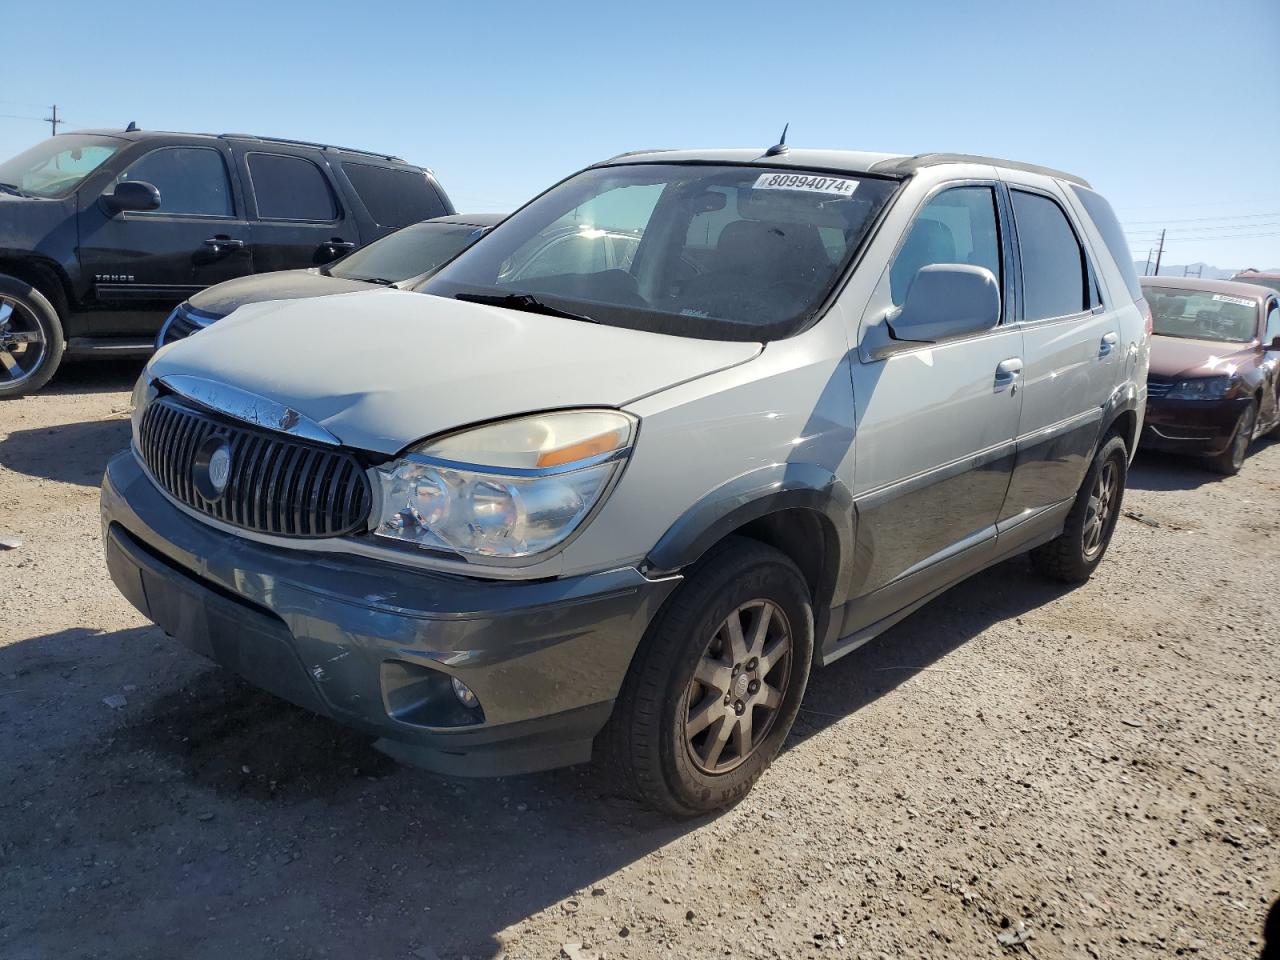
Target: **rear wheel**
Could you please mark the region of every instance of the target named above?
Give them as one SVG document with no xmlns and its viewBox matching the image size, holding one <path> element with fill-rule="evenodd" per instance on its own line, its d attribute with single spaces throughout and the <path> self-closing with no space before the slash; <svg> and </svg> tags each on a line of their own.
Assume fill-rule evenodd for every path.
<svg viewBox="0 0 1280 960">
<path fill-rule="evenodd" d="M 1210 466 L 1216 471 L 1225 475 L 1236 475 L 1244 465 L 1257 421 L 1258 407 L 1256 402 L 1251 402 L 1238 418 L 1231 441 L 1225 451 L 1209 460 Z"/>
<path fill-rule="evenodd" d="M 1120 513 L 1127 476 L 1128 452 L 1122 438 L 1112 435 L 1105 441 L 1097 452 L 1064 525 L 1063 532 L 1056 539 L 1033 550 L 1030 555 L 1033 567 L 1042 574 L 1068 583 L 1080 583 L 1088 579 L 1104 557 Z"/>
<path fill-rule="evenodd" d="M 620 769 L 630 791 L 641 801 L 675 816 L 690 816 L 730 805 L 745 795 L 779 751 L 795 719 L 807 681 L 813 650 L 813 616 L 807 585 L 793 562 L 778 550 L 745 538 L 729 537 L 701 560 L 655 621 L 626 679 L 599 754 Z"/>
<path fill-rule="evenodd" d="M 61 362 L 65 346 L 61 324 L 55 309 L 48 299 L 32 286 L 12 276 L 0 275 L 0 398 L 19 396 L 39 389 L 52 377 Z"/>
</svg>

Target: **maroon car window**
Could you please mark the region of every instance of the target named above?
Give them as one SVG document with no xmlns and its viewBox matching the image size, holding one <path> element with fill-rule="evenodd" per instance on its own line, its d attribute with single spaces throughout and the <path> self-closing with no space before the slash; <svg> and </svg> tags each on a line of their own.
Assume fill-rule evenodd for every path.
<svg viewBox="0 0 1280 960">
<path fill-rule="evenodd" d="M 1249 342 L 1257 335 L 1259 311 L 1257 301 L 1250 298 L 1190 289 L 1151 286 L 1146 288 L 1148 302 L 1153 316 L 1153 332 L 1157 335 L 1181 338 L 1236 342 Z"/>
</svg>

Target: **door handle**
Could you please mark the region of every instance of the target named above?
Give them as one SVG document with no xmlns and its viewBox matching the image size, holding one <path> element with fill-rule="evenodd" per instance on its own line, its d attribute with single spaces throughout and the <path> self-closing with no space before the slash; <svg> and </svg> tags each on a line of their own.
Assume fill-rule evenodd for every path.
<svg viewBox="0 0 1280 960">
<path fill-rule="evenodd" d="M 1113 331 L 1105 334 L 1101 339 L 1099 351 L 1099 357 L 1105 357 L 1111 354 L 1112 350 L 1118 341 L 1118 335 Z"/>
<path fill-rule="evenodd" d="M 213 248 L 215 253 L 220 253 L 226 251 L 245 249 L 247 243 L 242 240 L 219 235 L 203 241 L 204 245 Z"/>
<path fill-rule="evenodd" d="M 335 237 L 321 244 L 322 247 L 328 248 L 336 253 L 340 251 L 344 252 L 349 251 L 355 248 L 356 244 L 337 237 Z"/>
<path fill-rule="evenodd" d="M 997 365 L 994 384 L 998 390 L 1008 386 L 1016 389 L 1016 382 L 1020 376 L 1023 368 L 1023 361 L 1019 358 L 1008 358 Z"/>
</svg>

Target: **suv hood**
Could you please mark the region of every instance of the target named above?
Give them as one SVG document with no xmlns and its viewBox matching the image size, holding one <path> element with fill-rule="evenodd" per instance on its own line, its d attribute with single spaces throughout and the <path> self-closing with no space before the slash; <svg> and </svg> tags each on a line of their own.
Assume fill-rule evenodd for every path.
<svg viewBox="0 0 1280 960">
<path fill-rule="evenodd" d="M 463 426 L 511 416 L 566 407 L 619 407 L 641 396 L 750 360 L 763 349 L 759 343 L 698 340 L 619 328 L 400 291 L 381 289 L 308 300 L 249 304 L 198 335 L 160 349 L 147 368 L 152 378 L 191 376 L 222 383 L 284 405 L 324 427 L 345 445 L 393 455 L 416 441 Z"/>
<path fill-rule="evenodd" d="M 325 296 L 374 289 L 373 285 L 359 281 L 322 275 L 319 271 L 305 270 L 289 270 L 240 277 L 219 283 L 200 291 L 189 298 L 188 303 L 202 313 L 222 318 L 245 304 L 274 300 L 297 299 Z"/>
<path fill-rule="evenodd" d="M 1151 344 L 1149 374 L 1167 378 L 1221 375 L 1227 372 L 1227 368 L 1248 363 L 1254 349 L 1254 345 L 1210 340 L 1201 340 L 1162 336 L 1157 334 L 1152 337 Z"/>
</svg>

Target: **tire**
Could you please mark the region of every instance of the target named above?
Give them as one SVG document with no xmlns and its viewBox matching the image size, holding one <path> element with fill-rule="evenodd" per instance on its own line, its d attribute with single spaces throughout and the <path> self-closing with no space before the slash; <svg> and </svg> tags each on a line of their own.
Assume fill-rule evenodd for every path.
<svg viewBox="0 0 1280 960">
<path fill-rule="evenodd" d="M 745 795 L 778 753 L 794 722 L 807 682 L 813 654 L 813 611 L 808 586 L 795 564 L 778 550 L 744 537 L 727 537 L 698 562 L 652 624 L 632 664 L 600 746 L 599 758 L 620 774 L 629 793 L 642 802 L 672 816 L 687 817 L 729 806 Z M 759 618 L 768 615 L 767 634 L 756 647 L 749 647 Z M 742 626 L 743 645 L 731 650 L 731 616 Z M 784 631 L 791 639 L 784 659 L 780 653 Z M 743 716 L 752 725 L 750 739 L 743 739 Z M 743 742 L 750 744 L 744 756 L 739 748 Z M 736 657 L 742 669 L 730 665 Z"/>
<path fill-rule="evenodd" d="M 1248 454 L 1248 450 L 1253 438 L 1253 432 L 1257 422 L 1258 404 L 1254 400 L 1241 414 L 1237 421 L 1227 448 L 1219 455 L 1209 458 L 1208 465 L 1216 472 L 1228 476 L 1237 474 L 1243 466 Z"/>
<path fill-rule="evenodd" d="M 21 396 L 39 389 L 54 375 L 62 360 L 65 349 L 65 339 L 56 309 L 40 291 L 24 281 L 9 275 L 0 274 L 0 399 Z"/>
<path fill-rule="evenodd" d="M 1088 580 L 1105 555 L 1121 510 L 1128 466 L 1128 450 L 1120 436 L 1111 435 L 1100 446 L 1081 485 L 1074 504 L 1065 522 L 1063 531 L 1057 538 L 1031 551 L 1030 557 L 1033 568 L 1042 575 L 1068 583 L 1081 583 Z M 1105 485 L 1107 491 L 1106 502 L 1099 495 Z"/>
</svg>

